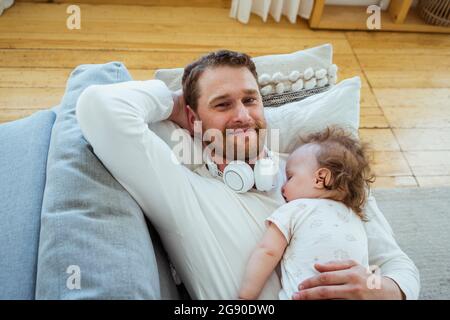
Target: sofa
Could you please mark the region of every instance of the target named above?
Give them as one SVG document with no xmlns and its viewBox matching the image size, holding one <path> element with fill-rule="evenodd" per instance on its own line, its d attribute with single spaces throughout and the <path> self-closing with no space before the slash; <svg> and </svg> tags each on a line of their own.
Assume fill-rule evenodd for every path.
<svg viewBox="0 0 450 320">
<path fill-rule="evenodd" d="M 0 125 L 0 299 L 190 299 L 189 295 L 176 276 L 156 231 L 145 217 L 140 207 L 103 165 L 83 136 L 76 120 L 75 109 L 77 98 L 86 87 L 92 84 L 103 84 L 132 80 L 127 70 L 119 61 L 98 65 L 82 65 L 73 70 L 68 80 L 66 91 L 59 105 L 47 110 L 37 112 L 26 118 Z M 450 299 L 450 263 L 448 245 L 450 188 L 375 190 L 380 207 L 391 224 L 401 246 L 417 265 L 421 272 L 422 284 L 421 299 Z M 427 210 L 427 219 L 423 219 L 424 210 Z M 412 206 L 414 199 L 418 203 Z"/>
<path fill-rule="evenodd" d="M 105 64 L 80 66 L 71 72 L 61 104 L 48 110 L 39 111 L 26 118 L 0 125 L 0 201 L 1 205 L 0 246 L 0 299 L 172 299 L 189 298 L 183 286 L 175 284 L 169 262 L 158 235 L 137 204 L 94 155 L 92 148 L 83 137 L 75 116 L 75 107 L 78 96 L 89 85 L 132 80 L 126 69 L 119 61 Z"/>
</svg>

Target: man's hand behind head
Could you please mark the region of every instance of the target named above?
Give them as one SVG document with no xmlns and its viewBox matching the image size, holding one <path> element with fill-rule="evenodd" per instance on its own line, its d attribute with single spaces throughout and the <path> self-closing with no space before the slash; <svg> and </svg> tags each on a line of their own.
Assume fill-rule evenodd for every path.
<svg viewBox="0 0 450 320">
<path fill-rule="evenodd" d="M 172 112 L 168 119 L 179 125 L 180 127 L 185 129 L 189 131 L 192 136 L 193 134 L 193 130 L 191 126 L 189 125 L 188 116 L 188 112 L 186 104 L 184 98 L 182 90 L 180 88 L 180 90 L 172 92 L 172 95 L 174 104 Z"/>
</svg>

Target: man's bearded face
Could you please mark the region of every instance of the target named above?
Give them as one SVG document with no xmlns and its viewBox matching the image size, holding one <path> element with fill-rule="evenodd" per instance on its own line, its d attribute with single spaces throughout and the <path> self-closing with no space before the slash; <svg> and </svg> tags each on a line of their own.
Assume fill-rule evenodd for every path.
<svg viewBox="0 0 450 320">
<path fill-rule="evenodd" d="M 228 160 L 247 160 L 255 158 L 261 151 L 266 137 L 266 122 L 264 116 L 262 100 L 256 80 L 247 68 L 220 67 L 206 69 L 200 77 L 198 81 L 200 92 L 197 109 L 197 118 L 201 121 L 204 140 L 213 142 L 215 154 L 221 155 Z"/>
</svg>

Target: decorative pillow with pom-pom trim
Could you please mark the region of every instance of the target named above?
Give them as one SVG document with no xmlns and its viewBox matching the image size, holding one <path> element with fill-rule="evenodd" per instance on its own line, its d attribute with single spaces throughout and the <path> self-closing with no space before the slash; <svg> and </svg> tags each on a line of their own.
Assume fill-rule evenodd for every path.
<svg viewBox="0 0 450 320">
<path fill-rule="evenodd" d="M 265 107 L 276 107 L 288 103 L 301 100 L 315 94 L 323 92 L 327 90 L 336 83 L 337 77 L 337 66 L 333 64 L 328 67 L 328 69 L 322 68 L 315 70 L 310 67 L 301 72 L 297 70 L 293 70 L 287 74 L 277 72 L 272 75 L 265 73 L 261 74 L 258 79 L 258 83 L 260 87 L 260 91 L 263 98 L 263 103 Z"/>
</svg>

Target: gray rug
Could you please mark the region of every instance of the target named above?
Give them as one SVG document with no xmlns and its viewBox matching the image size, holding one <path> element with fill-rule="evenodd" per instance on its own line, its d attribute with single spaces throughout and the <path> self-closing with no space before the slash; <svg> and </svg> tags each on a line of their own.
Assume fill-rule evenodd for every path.
<svg viewBox="0 0 450 320">
<path fill-rule="evenodd" d="M 398 243 L 403 250 L 415 263 L 420 272 L 421 282 L 421 288 L 420 299 L 450 299 L 450 187 L 443 188 L 424 188 L 380 189 L 373 190 L 378 206 L 392 226 Z"/>
</svg>

